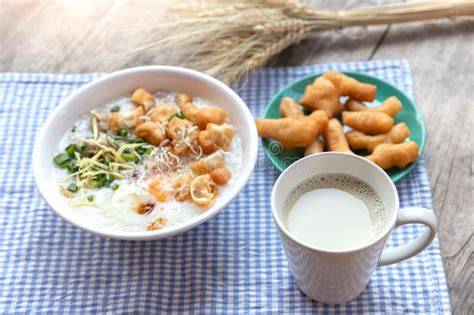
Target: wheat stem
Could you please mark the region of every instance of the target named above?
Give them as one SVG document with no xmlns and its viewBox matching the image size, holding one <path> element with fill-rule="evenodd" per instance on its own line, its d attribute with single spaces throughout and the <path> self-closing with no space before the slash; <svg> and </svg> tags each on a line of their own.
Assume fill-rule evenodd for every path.
<svg viewBox="0 0 474 315">
<path fill-rule="evenodd" d="M 302 40 L 316 35 L 323 31 L 337 29 L 349 26 L 362 26 L 408 22 L 442 18 L 467 17 L 474 17 L 474 0 L 442 1 L 417 1 L 389 4 L 343 11 L 327 11 L 314 9 L 295 0 L 203 0 L 201 1 L 184 1 L 170 12 L 167 18 L 163 19 L 155 26 L 147 29 L 153 38 L 145 43 L 140 43 L 130 50 L 129 54 L 142 54 L 147 53 L 167 57 L 166 63 L 185 66 L 206 72 L 219 78 L 225 82 L 230 83 L 240 78 L 250 71 L 263 65 L 273 56 L 289 46 Z"/>
</svg>

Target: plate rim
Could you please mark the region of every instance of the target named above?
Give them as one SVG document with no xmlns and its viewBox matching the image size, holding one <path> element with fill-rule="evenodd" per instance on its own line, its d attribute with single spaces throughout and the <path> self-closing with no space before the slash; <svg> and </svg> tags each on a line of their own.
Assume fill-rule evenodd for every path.
<svg viewBox="0 0 474 315">
<path fill-rule="evenodd" d="M 426 130 L 423 115 L 413 99 L 400 89 L 393 84 L 381 78 L 364 73 L 353 71 L 343 71 L 337 71 L 348 76 L 354 75 L 364 77 L 370 80 L 378 81 L 392 89 L 396 90 L 412 103 L 416 115 L 415 116 L 416 121 L 420 122 L 421 130 L 421 143 L 417 143 L 419 146 L 419 157 L 421 158 L 424 152 L 426 140 Z M 302 81 L 316 78 L 323 75 L 325 71 L 309 74 L 308 74 L 290 82 L 280 89 L 278 91 L 267 103 L 263 114 L 263 118 L 267 118 L 272 104 L 279 98 L 282 97 L 284 92 Z M 274 155 L 270 154 L 268 147 L 271 139 L 261 138 L 263 147 L 265 154 L 271 162 L 274 167 L 279 171 L 282 172 L 283 170 L 279 164 L 275 162 Z M 393 182 L 397 182 L 409 174 L 418 162 L 418 160 L 412 163 L 404 169 L 402 174 L 398 174 L 393 177 L 389 175 Z M 378 89 L 379 84 L 376 84 Z"/>
</svg>

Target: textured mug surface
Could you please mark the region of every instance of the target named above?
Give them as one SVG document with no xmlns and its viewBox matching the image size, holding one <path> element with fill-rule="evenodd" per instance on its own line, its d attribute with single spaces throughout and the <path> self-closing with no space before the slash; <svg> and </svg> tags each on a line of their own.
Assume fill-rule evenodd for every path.
<svg viewBox="0 0 474 315">
<path fill-rule="evenodd" d="M 306 157 L 298 161 L 285 170 L 278 179 L 273 188 L 271 200 L 272 212 L 289 264 L 297 285 L 311 299 L 326 303 L 333 304 L 343 303 L 353 299 L 363 292 L 368 283 L 370 276 L 376 267 L 394 263 L 416 255 L 430 244 L 436 235 L 437 227 L 436 218 L 432 212 L 421 208 L 413 208 L 399 211 L 399 203 L 398 194 L 394 185 L 389 176 L 379 167 L 364 158 L 352 154 L 331 152 L 325 152 Z M 360 179 L 373 187 L 383 202 L 387 220 L 382 233 L 363 246 L 349 250 L 328 250 L 305 244 L 295 239 L 285 226 L 283 218 L 283 206 L 288 195 L 299 184 L 316 175 L 327 173 L 341 173 L 351 175 Z M 391 232 L 396 226 L 412 223 L 424 224 L 428 227 L 418 238 L 404 245 L 388 250 L 382 250 Z"/>
</svg>

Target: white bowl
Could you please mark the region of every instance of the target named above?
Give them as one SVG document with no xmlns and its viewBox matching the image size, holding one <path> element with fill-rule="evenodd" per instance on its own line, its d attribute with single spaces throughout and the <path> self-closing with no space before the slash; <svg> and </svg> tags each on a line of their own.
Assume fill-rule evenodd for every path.
<svg viewBox="0 0 474 315">
<path fill-rule="evenodd" d="M 196 71 L 179 67 L 163 66 L 146 66 L 122 70 L 105 76 L 86 84 L 66 98 L 50 115 L 40 130 L 34 147 L 33 158 L 33 170 L 36 183 L 41 194 L 52 210 L 65 220 L 77 227 L 95 234 L 116 239 L 137 240 L 145 240 L 166 238 L 186 231 L 210 219 L 222 210 L 230 201 L 234 199 L 247 182 L 256 162 L 258 150 L 258 136 L 252 115 L 244 102 L 234 91 L 224 84 L 210 76 Z M 88 225 L 77 218 L 73 211 L 65 205 L 64 199 L 61 195 L 56 182 L 55 169 L 52 160 L 57 153 L 60 141 L 65 134 L 78 119 L 93 109 L 121 97 L 129 95 L 135 88 L 144 88 L 151 91 L 162 90 L 183 92 L 202 99 L 213 105 L 221 107 L 226 112 L 242 143 L 242 167 L 240 173 L 227 194 L 222 196 L 214 205 L 205 212 L 186 222 L 159 231 L 127 232 L 113 232 Z"/>
</svg>

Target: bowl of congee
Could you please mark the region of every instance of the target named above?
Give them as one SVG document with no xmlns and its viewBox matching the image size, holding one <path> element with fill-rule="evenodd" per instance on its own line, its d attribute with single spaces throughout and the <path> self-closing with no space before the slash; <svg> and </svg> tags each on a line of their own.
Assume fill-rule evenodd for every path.
<svg viewBox="0 0 474 315">
<path fill-rule="evenodd" d="M 84 230 L 110 238 L 134 240 L 160 239 L 184 232 L 210 219 L 226 207 L 246 184 L 256 162 L 258 147 L 258 138 L 252 115 L 243 100 L 225 84 L 205 74 L 185 68 L 164 66 L 145 66 L 118 71 L 86 84 L 64 100 L 52 112 L 42 127 L 35 142 L 33 157 L 33 172 L 39 191 L 52 210 L 66 221 Z"/>
</svg>

